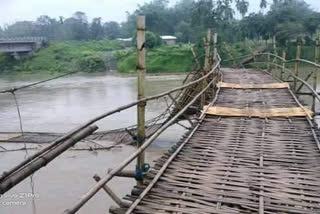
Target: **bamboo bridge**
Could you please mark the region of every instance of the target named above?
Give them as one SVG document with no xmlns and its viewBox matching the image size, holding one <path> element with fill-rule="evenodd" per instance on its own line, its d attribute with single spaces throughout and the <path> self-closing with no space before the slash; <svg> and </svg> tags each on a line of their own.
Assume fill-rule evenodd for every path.
<svg viewBox="0 0 320 214">
<path fill-rule="evenodd" d="M 320 65 L 300 58 L 301 47 L 297 46 L 297 59 L 287 60 L 284 53 L 281 58 L 277 53 L 261 52 L 227 60 L 221 59 L 217 49 L 217 36 L 209 32 L 205 41 L 206 54 L 203 70 L 198 64 L 193 72 L 188 75 L 182 86 L 155 96 L 143 97 L 143 87 L 139 89 L 139 97 L 137 101 L 115 109 L 97 117 L 53 141 L 50 145 L 32 156 L 0 177 L 0 194 L 4 193 L 51 161 L 60 154 L 83 139 L 93 134 L 97 128 L 94 123 L 104 118 L 132 107 L 138 106 L 138 114 L 140 118 L 135 132 L 125 129 L 137 143 L 137 150 L 120 163 L 118 167 L 108 170 L 105 176 L 93 175 L 96 183 L 72 206 L 63 213 L 70 214 L 78 212 L 98 191 L 103 190 L 114 200 L 116 205 L 110 208 L 110 213 L 146 213 L 150 214 L 157 213 L 219 213 L 242 214 L 265 213 L 320 214 L 320 147 L 319 138 L 320 130 L 315 123 L 316 105 L 320 101 L 320 97 L 316 91 L 317 75 Z M 190 125 L 184 136 L 150 168 L 144 161 L 143 153 L 161 133 L 173 124 L 186 119 Z M 164 113 L 149 123 L 144 121 L 144 107 L 150 100 L 165 99 L 172 101 Z M 135 178 L 138 182 L 129 195 L 121 199 L 115 194 L 107 183 L 118 177 Z M 144 62 L 144 20 L 138 19 L 138 69 L 140 76 L 145 71 Z M 132 171 L 124 170 L 130 163 L 137 159 L 137 168 Z M 232 63 L 233 68 L 221 68 L 221 61 Z M 309 65 L 308 73 L 298 71 L 302 64 Z M 151 127 L 150 123 L 158 125 L 146 134 L 145 127 Z M 302 102 L 301 97 L 308 97 L 309 106 Z M 308 82 L 313 76 L 313 85 Z M 143 75 L 139 77 L 139 81 L 143 81 Z M 316 58 L 319 52 L 317 45 Z M 293 63 L 293 70 L 289 67 Z"/>
</svg>

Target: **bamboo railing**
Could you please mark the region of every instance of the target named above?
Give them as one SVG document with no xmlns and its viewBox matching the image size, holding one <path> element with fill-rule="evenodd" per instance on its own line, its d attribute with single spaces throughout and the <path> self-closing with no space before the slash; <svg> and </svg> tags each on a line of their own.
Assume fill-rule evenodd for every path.
<svg viewBox="0 0 320 214">
<path fill-rule="evenodd" d="M 126 159 L 121 162 L 117 167 L 113 169 L 104 177 L 95 184 L 87 193 L 83 195 L 80 199 L 73 207 L 69 209 L 64 212 L 66 214 L 70 214 L 75 213 L 84 205 L 101 189 L 113 178 L 119 173 L 127 166 L 139 156 L 139 154 L 145 151 L 145 149 L 149 147 L 155 139 L 183 115 L 195 102 L 199 100 L 204 93 L 219 81 L 220 76 L 219 71 L 221 60 L 219 55 L 217 53 L 217 59 L 214 59 L 215 63 L 207 74 L 200 78 L 183 86 L 177 88 L 153 97 L 153 99 L 159 98 L 163 96 L 169 95 L 173 92 L 179 90 L 185 89 L 198 83 L 212 76 L 212 80 L 187 104 L 168 121 L 164 124 L 151 136 L 133 153 Z M 145 99 L 135 102 L 135 105 L 140 102 L 145 102 L 143 101 L 152 100 L 149 98 L 143 98 Z"/>
</svg>

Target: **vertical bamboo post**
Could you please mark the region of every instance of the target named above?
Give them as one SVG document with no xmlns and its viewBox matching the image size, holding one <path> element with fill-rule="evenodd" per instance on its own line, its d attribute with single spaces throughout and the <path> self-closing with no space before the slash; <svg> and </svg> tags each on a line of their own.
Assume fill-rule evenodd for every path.
<svg viewBox="0 0 320 214">
<path fill-rule="evenodd" d="M 272 41 L 274 51 L 276 51 L 277 46 L 276 43 L 276 36 L 273 36 Z"/>
<path fill-rule="evenodd" d="M 210 47 L 211 35 L 211 31 L 212 30 L 208 29 L 206 38 L 204 38 L 205 54 L 204 70 L 203 74 L 206 75 L 210 70 Z M 206 99 L 205 93 L 204 92 L 201 96 L 201 109 L 205 105 Z M 206 79 L 205 78 L 202 82 L 202 86 L 203 90 L 205 88 L 207 83 Z"/>
<path fill-rule="evenodd" d="M 278 69 L 278 65 L 277 67 L 278 61 L 278 53 L 276 49 L 275 48 L 275 52 L 274 55 L 275 53 L 274 59 L 275 60 L 273 60 L 275 64 L 274 65 L 274 72 L 276 77 L 277 77 Z"/>
<path fill-rule="evenodd" d="M 138 81 L 137 85 L 138 91 L 138 100 L 139 100 L 145 97 L 144 92 L 145 91 L 144 82 L 146 69 L 145 54 L 146 53 L 145 46 L 145 16 L 143 15 L 138 15 L 137 18 L 137 69 Z M 140 147 L 143 143 L 145 139 L 145 107 L 146 103 L 144 102 L 145 103 L 140 103 L 138 104 L 137 113 L 137 146 Z M 142 171 L 144 166 L 145 156 L 144 152 L 141 152 L 139 156 L 137 158 L 136 173 L 138 172 L 137 171 L 142 174 Z M 141 179 L 136 181 L 138 185 L 142 185 L 143 184 L 143 180 Z"/>
<path fill-rule="evenodd" d="M 268 52 L 267 57 L 267 71 L 270 71 L 270 67 L 271 69 L 270 64 L 270 55 Z"/>
<path fill-rule="evenodd" d="M 319 59 L 319 45 L 320 47 L 319 40 L 319 35 L 317 35 L 315 49 L 315 63 L 317 63 L 318 65 Z M 317 71 L 318 71 L 317 67 L 314 71 L 314 79 L 313 84 L 313 88 L 317 93 L 317 84 L 318 80 L 317 79 L 318 75 Z M 316 98 L 317 97 L 313 96 L 313 103 L 312 108 L 313 112 L 316 112 Z"/>
<path fill-rule="evenodd" d="M 282 68 L 280 76 L 280 78 L 283 82 L 284 78 L 283 76 L 285 72 L 286 60 L 286 51 L 283 51 L 282 54 L 282 59 L 283 57 L 282 64 Z"/>
<path fill-rule="evenodd" d="M 301 44 L 299 39 L 297 42 L 296 58 L 295 65 L 295 74 L 298 78 L 299 72 L 299 62 L 298 60 L 300 59 L 301 51 Z M 297 80 L 298 79 L 294 78 L 294 91 L 298 90 L 297 89 Z"/>
<path fill-rule="evenodd" d="M 207 34 L 207 36 L 205 40 L 205 56 L 204 71 L 206 75 L 210 70 L 210 47 L 211 35 L 211 31 L 212 30 L 208 29 Z"/>
<path fill-rule="evenodd" d="M 218 54 L 217 48 L 218 34 L 216 31 L 213 36 L 214 48 L 214 60 L 218 59 L 217 58 L 217 54 Z"/>
</svg>

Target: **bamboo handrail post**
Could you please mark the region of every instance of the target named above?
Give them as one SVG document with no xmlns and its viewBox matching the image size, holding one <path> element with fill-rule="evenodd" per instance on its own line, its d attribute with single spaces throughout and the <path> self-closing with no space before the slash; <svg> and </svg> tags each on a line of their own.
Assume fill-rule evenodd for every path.
<svg viewBox="0 0 320 214">
<path fill-rule="evenodd" d="M 271 62 L 270 57 L 270 53 L 267 53 L 267 71 L 270 71 L 271 68 L 270 63 L 271 63 L 270 60 Z"/>
<path fill-rule="evenodd" d="M 212 30 L 208 29 L 206 38 L 204 38 L 205 54 L 205 60 L 204 64 L 203 75 L 206 75 L 210 70 L 210 45 L 211 35 L 211 31 Z M 201 107 L 202 109 L 206 102 L 206 95 L 204 92 L 201 96 Z M 202 82 L 202 89 L 204 89 L 206 87 L 207 83 L 205 77 Z"/>
<path fill-rule="evenodd" d="M 274 60 L 275 64 L 278 64 L 278 54 L 275 48 L 275 55 Z M 275 75 L 277 78 L 278 69 L 277 65 L 276 67 L 275 65 L 274 68 Z"/>
<path fill-rule="evenodd" d="M 196 54 L 194 50 L 194 47 L 191 45 L 190 44 L 190 49 L 192 53 L 194 59 L 197 67 L 197 70 L 201 69 L 200 63 Z"/>
<path fill-rule="evenodd" d="M 301 54 L 301 46 L 300 39 L 297 43 L 296 57 L 295 64 L 295 75 L 298 76 L 299 76 L 299 61 Z M 294 86 L 293 88 L 296 93 L 297 87 L 297 79 L 294 79 Z"/>
<path fill-rule="evenodd" d="M 137 18 L 137 72 L 138 78 L 137 82 L 138 94 L 138 100 L 143 99 L 145 95 L 144 94 L 145 89 L 144 84 L 145 74 L 146 70 L 145 55 L 146 50 L 145 49 L 145 15 L 138 15 Z M 139 102 L 137 109 L 137 146 L 140 147 L 143 143 L 145 139 L 145 110 L 146 102 Z M 145 163 L 145 155 L 142 151 L 137 158 L 136 171 L 142 171 Z M 137 184 L 142 186 L 143 182 L 143 177 L 137 179 Z"/>
<path fill-rule="evenodd" d="M 318 64 L 319 60 L 319 46 L 320 46 L 319 42 L 319 38 L 318 35 L 316 39 L 315 52 L 315 63 Z M 316 68 L 315 67 L 314 76 L 313 84 L 313 88 L 317 93 L 317 86 L 318 78 L 317 80 L 318 75 L 317 71 L 319 70 Z M 313 101 L 312 108 L 313 112 L 316 112 L 316 99 L 314 95 L 313 97 Z"/>
<path fill-rule="evenodd" d="M 281 71 L 280 78 L 283 82 L 284 79 L 284 76 L 283 76 L 285 72 L 286 60 L 286 51 L 283 51 L 282 54 L 282 67 Z"/>
<path fill-rule="evenodd" d="M 213 36 L 214 48 L 214 56 L 213 56 L 215 61 L 213 62 L 215 63 L 217 59 L 218 52 L 217 47 L 218 37 L 218 33 L 216 32 L 215 31 Z"/>
</svg>

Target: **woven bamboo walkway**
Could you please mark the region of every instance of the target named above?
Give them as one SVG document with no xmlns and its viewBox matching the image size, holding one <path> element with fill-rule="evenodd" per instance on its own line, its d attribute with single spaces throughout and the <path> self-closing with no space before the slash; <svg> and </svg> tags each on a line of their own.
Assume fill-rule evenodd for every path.
<svg viewBox="0 0 320 214">
<path fill-rule="evenodd" d="M 132 213 L 187 213 L 191 214 L 212 213 L 241 213 L 245 214 L 254 213 L 281 213 L 320 214 L 320 153 L 312 131 L 310 121 L 305 117 L 291 117 L 259 118 L 206 115 L 205 119 L 164 172 L 159 180 L 134 209 Z M 278 89 L 239 89 L 221 88 L 214 106 L 238 108 L 287 108 L 300 106 L 296 101 L 288 88 Z M 258 84 L 279 82 L 274 78 L 265 72 L 245 69 L 222 69 L 224 82 L 244 84 Z M 168 159 L 175 151 L 177 147 L 185 141 L 188 135 L 184 138 L 159 160 L 148 174 L 146 180 L 146 185 L 134 188 L 131 195 L 125 196 L 126 200 L 135 201 L 141 193 L 145 189 Z M 121 208 L 116 211 L 120 213 L 126 212 L 127 208 Z"/>
</svg>

